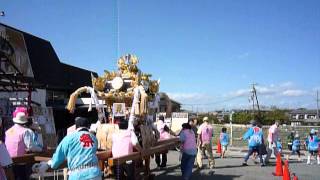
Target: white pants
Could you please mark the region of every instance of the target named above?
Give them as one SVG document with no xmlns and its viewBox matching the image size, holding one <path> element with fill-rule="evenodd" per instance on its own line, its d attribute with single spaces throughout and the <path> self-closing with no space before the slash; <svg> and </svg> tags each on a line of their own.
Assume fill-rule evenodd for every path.
<svg viewBox="0 0 320 180">
<path fill-rule="evenodd" d="M 267 155 L 265 159 L 265 162 L 269 162 L 270 156 L 271 158 L 272 151 L 273 151 L 275 158 L 277 156 L 278 152 L 277 148 L 275 144 L 276 143 L 272 143 L 268 142 L 267 153 Z"/>
</svg>

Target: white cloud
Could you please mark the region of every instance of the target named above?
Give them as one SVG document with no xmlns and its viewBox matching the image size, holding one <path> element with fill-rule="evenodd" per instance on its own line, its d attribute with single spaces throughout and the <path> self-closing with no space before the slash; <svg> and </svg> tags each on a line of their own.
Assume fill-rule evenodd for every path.
<svg viewBox="0 0 320 180">
<path fill-rule="evenodd" d="M 167 93 L 170 98 L 176 100 L 185 100 L 183 101 L 187 100 L 190 101 L 188 100 L 193 100 L 202 99 L 207 97 L 207 95 L 199 93 Z"/>
<path fill-rule="evenodd" d="M 280 84 L 279 83 L 279 87 L 285 88 L 289 88 L 294 86 L 294 83 L 290 81 L 286 81 L 288 82 L 284 82 Z"/>
<path fill-rule="evenodd" d="M 231 92 L 224 96 L 227 97 L 232 97 L 230 98 L 235 97 L 249 96 L 250 94 L 250 89 L 241 89 L 237 90 L 233 92 Z"/>
<path fill-rule="evenodd" d="M 308 95 L 310 95 L 310 92 L 305 90 L 299 89 L 294 87 L 294 83 L 290 82 L 283 82 L 285 83 L 276 84 L 272 84 L 264 86 L 262 85 L 257 85 L 256 88 L 258 97 L 262 97 L 270 99 L 275 99 L 285 97 L 300 97 Z M 228 93 L 224 96 L 225 98 L 240 97 L 245 97 L 250 98 L 252 89 L 239 89 Z"/>
<path fill-rule="evenodd" d="M 268 87 L 258 86 L 256 87 L 257 93 L 264 95 L 272 95 L 277 93 L 278 89 L 275 85 L 271 85 Z"/>
<path fill-rule="evenodd" d="M 227 109 L 240 108 L 251 108 L 251 104 L 248 100 L 251 95 L 251 91 L 252 89 L 248 87 L 228 92 L 224 95 L 203 93 L 167 93 L 169 97 L 183 104 L 183 108 L 190 109 L 202 109 L 210 111 L 223 108 Z M 310 108 L 314 107 L 314 103 L 310 105 L 306 103 L 312 103 L 310 98 L 314 96 L 314 91 L 317 87 L 313 89 L 308 90 L 299 88 L 292 82 L 288 81 L 288 82 L 266 85 L 257 85 L 256 87 L 259 101 L 262 105 L 269 106 L 274 105 L 281 108 L 293 108 L 306 107 Z"/>
<path fill-rule="evenodd" d="M 237 59 L 244 59 L 248 57 L 249 57 L 250 53 L 249 55 L 249 52 L 244 52 L 246 53 L 239 54 L 237 57 Z"/>
<path fill-rule="evenodd" d="M 294 89 L 288 89 L 290 90 L 286 90 L 282 92 L 283 97 L 284 96 L 293 97 L 297 97 L 307 95 L 307 92 L 302 90 Z"/>
<path fill-rule="evenodd" d="M 314 87 L 313 90 L 314 91 L 320 91 L 320 86 L 316 86 L 318 87 Z"/>
</svg>

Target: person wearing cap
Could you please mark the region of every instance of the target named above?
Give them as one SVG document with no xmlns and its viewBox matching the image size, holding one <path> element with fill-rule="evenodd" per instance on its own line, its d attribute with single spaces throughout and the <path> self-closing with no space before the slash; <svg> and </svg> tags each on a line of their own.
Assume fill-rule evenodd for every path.
<svg viewBox="0 0 320 180">
<path fill-rule="evenodd" d="M 182 175 L 182 179 L 185 180 L 189 180 L 191 177 L 194 164 L 197 152 L 197 148 L 195 134 L 191 128 L 190 124 L 186 123 L 185 123 L 183 124 L 182 125 L 182 130 L 180 134 L 180 140 L 181 144 L 180 151 L 182 155 L 181 160 L 181 166 L 180 164 Z"/>
<path fill-rule="evenodd" d="M 35 137 L 37 136 L 30 128 L 31 123 L 28 120 L 28 115 L 27 108 L 23 107 L 17 107 L 14 112 L 13 115 L 13 119 L 14 125 L 6 131 L 5 144 L 9 153 L 11 158 L 24 155 L 28 152 L 42 152 L 42 147 L 38 145 L 42 143 L 37 142 Z M 26 164 L 16 164 L 13 166 L 13 170 L 15 175 L 15 179 L 28 179 L 28 178 L 31 174 L 31 167 Z"/>
<path fill-rule="evenodd" d="M 272 153 L 273 152 L 275 157 L 276 157 L 278 153 L 277 146 L 277 141 L 279 137 L 279 129 L 280 123 L 277 119 L 274 124 L 271 126 L 270 127 L 268 131 L 268 139 L 267 137 L 268 142 L 267 151 L 267 155 L 265 159 L 265 162 L 268 163 Z"/>
<path fill-rule="evenodd" d="M 215 163 L 212 152 L 212 142 L 213 132 L 213 128 L 210 123 L 209 125 L 208 118 L 209 117 L 205 117 L 203 118 L 203 122 L 200 126 L 197 132 L 198 136 L 198 144 L 199 150 L 197 154 L 197 162 L 198 168 L 202 168 L 202 154 L 204 154 L 204 151 L 208 158 L 209 164 L 209 168 L 214 168 Z"/>
<path fill-rule="evenodd" d="M 253 152 L 257 152 L 259 157 L 261 166 L 264 166 L 265 164 L 262 157 L 262 153 L 263 137 L 263 133 L 261 128 L 257 126 L 257 122 L 255 120 L 251 120 L 253 121 L 250 121 L 251 125 L 252 125 L 243 136 L 241 139 L 246 140 L 248 140 L 248 152 L 246 156 L 244 158 L 243 166 L 247 166 L 247 162 L 249 158 L 253 153 Z"/>
<path fill-rule="evenodd" d="M 308 154 L 307 160 L 307 164 L 311 164 L 311 156 L 313 156 L 317 157 L 317 164 L 320 165 L 320 158 L 318 153 L 319 147 L 319 142 L 320 142 L 318 137 L 317 136 L 316 131 L 315 129 L 311 129 L 308 139 L 308 146 L 307 148 L 309 153 Z"/>
<path fill-rule="evenodd" d="M 57 169 L 66 159 L 67 161 L 69 180 L 77 180 L 81 179 L 86 180 L 101 180 L 102 175 L 100 169 L 98 165 L 98 159 L 96 155 L 97 148 L 98 144 L 95 136 L 89 132 L 90 125 L 90 121 L 86 118 L 82 117 L 76 117 L 75 120 L 76 127 L 76 131 L 64 137 L 58 146 L 50 161 L 46 162 L 42 162 L 39 164 L 34 164 L 33 170 L 41 174 L 45 172 L 49 167 L 53 169 Z"/>
<path fill-rule="evenodd" d="M 133 152 L 134 148 L 140 152 L 143 150 L 139 143 L 138 139 L 133 130 L 129 129 L 128 128 L 128 121 L 124 120 L 123 120 L 119 122 L 119 131 L 114 133 L 112 136 L 112 154 L 113 158 L 115 158 L 123 156 L 128 155 Z M 118 180 L 119 179 L 135 179 L 134 164 L 132 161 L 127 161 L 127 162 L 121 165 L 120 164 L 116 165 L 115 170 L 115 174 Z M 127 176 L 126 178 L 124 174 L 128 175 Z"/>
</svg>

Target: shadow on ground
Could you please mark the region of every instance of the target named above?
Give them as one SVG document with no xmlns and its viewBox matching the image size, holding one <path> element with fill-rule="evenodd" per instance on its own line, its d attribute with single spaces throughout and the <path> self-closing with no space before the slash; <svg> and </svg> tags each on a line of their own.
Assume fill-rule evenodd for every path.
<svg viewBox="0 0 320 180">
<path fill-rule="evenodd" d="M 155 169 L 151 171 L 158 174 L 157 175 L 155 178 L 157 180 L 172 180 L 181 179 L 181 172 L 177 173 L 177 169 L 180 170 L 180 166 L 178 165 L 174 166 L 171 166 L 166 168 L 166 169 L 161 170 L 157 170 Z M 191 179 L 197 180 L 195 179 L 207 180 L 211 179 L 228 180 L 232 180 L 236 178 L 239 178 L 240 176 L 231 175 L 227 175 L 215 174 L 214 168 L 212 171 L 211 171 L 207 173 L 203 173 L 198 169 L 194 171 L 193 172 Z"/>
<path fill-rule="evenodd" d="M 210 180 L 214 179 L 223 180 L 234 180 L 235 178 L 239 178 L 240 176 L 227 175 L 215 174 L 210 174 L 204 175 L 206 174 L 200 174 L 195 172 L 195 173 L 192 174 L 191 180 L 201 179 L 202 180 Z M 156 177 L 154 178 L 157 180 L 174 180 L 181 179 L 181 176 L 175 175 L 171 175 L 163 174 Z"/>
</svg>

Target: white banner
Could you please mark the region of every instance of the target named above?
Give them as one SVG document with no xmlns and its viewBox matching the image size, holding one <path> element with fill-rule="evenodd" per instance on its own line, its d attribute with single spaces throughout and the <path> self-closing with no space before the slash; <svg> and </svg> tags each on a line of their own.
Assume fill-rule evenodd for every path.
<svg viewBox="0 0 320 180">
<path fill-rule="evenodd" d="M 188 123 L 188 113 L 182 112 L 173 112 L 172 115 L 171 126 L 171 130 L 177 135 L 179 134 L 182 128 L 182 124 L 184 123 Z"/>
</svg>

